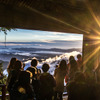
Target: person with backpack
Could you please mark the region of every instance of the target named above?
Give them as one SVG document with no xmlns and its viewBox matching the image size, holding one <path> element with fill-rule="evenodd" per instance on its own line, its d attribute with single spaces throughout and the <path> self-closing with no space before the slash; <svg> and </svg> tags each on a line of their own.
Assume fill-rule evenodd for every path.
<svg viewBox="0 0 100 100">
<path fill-rule="evenodd" d="M 43 72 L 40 76 L 40 100 L 52 100 L 53 95 L 54 91 L 54 87 L 56 86 L 56 82 L 52 75 L 49 73 L 48 74 L 49 66 L 47 63 L 44 63 L 42 67 Z"/>
<path fill-rule="evenodd" d="M 32 86 L 34 90 L 36 100 L 40 99 L 39 98 L 39 87 L 38 89 L 39 85 L 39 81 L 38 78 L 40 74 L 41 73 L 39 69 L 37 69 L 38 61 L 38 60 L 34 58 L 33 60 L 32 58 L 31 64 L 32 65 L 25 70 L 27 70 L 31 72 L 33 77 L 32 78 Z"/>
<path fill-rule="evenodd" d="M 9 82 L 7 88 L 10 96 L 10 100 L 34 100 L 34 93 L 32 88 L 30 84 L 30 73 L 22 70 L 21 71 L 22 67 L 22 62 L 18 60 L 17 60 L 15 64 L 14 69 L 10 72 L 9 77 L 10 77 Z"/>
</svg>

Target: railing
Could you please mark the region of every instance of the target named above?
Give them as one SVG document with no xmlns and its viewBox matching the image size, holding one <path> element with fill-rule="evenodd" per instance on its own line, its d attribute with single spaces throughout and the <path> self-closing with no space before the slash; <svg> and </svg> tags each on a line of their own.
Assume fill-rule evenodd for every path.
<svg viewBox="0 0 100 100">
<path fill-rule="evenodd" d="M 4 84 L 0 84 L 0 86 L 2 89 L 2 91 L 1 100 L 6 100 L 6 85 Z"/>
</svg>

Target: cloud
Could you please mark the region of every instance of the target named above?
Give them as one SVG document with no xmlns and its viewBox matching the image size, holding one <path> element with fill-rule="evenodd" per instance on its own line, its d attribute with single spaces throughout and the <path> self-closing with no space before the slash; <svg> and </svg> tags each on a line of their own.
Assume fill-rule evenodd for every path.
<svg viewBox="0 0 100 100">
<path fill-rule="evenodd" d="M 6 43 L 7 46 L 15 46 L 28 45 L 32 45 L 30 44 L 24 44 L 16 43 L 18 44 L 14 43 Z M 5 46 L 5 43 L 0 43 L 0 46 Z"/>
<path fill-rule="evenodd" d="M 41 42 L 52 43 L 56 43 L 52 40 L 41 40 Z"/>
<path fill-rule="evenodd" d="M 31 30 L 27 30 L 17 29 L 17 31 L 14 31 L 8 32 L 7 38 L 7 42 L 11 41 L 14 42 L 24 42 L 39 41 L 43 41 L 49 43 L 50 43 L 54 40 L 60 40 L 69 41 L 82 40 L 82 38 L 83 38 L 81 34 L 73 34 L 67 33 L 55 32 L 41 31 Z M 0 40 L 1 42 L 4 41 L 4 34 L 1 34 L 0 36 Z"/>
</svg>

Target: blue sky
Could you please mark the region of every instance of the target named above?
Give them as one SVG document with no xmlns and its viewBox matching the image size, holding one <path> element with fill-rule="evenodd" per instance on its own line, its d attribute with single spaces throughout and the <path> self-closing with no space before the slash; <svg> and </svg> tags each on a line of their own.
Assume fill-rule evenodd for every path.
<svg viewBox="0 0 100 100">
<path fill-rule="evenodd" d="M 15 30 L 17 31 L 13 31 L 13 30 L 9 32 L 7 32 L 7 42 L 32 42 L 36 41 L 36 42 L 40 41 L 38 42 L 51 42 L 55 40 L 70 41 L 82 40 L 83 39 L 83 35 L 79 34 L 73 34 L 67 33 L 53 32 L 41 31 L 31 30 L 17 29 Z M 0 32 L 0 42 L 4 42 L 5 37 L 3 32 Z"/>
</svg>

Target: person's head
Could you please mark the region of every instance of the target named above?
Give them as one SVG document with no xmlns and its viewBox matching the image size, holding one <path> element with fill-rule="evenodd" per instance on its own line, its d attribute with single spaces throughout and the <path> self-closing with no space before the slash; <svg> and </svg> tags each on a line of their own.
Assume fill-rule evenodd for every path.
<svg viewBox="0 0 100 100">
<path fill-rule="evenodd" d="M 65 70 L 66 70 L 67 66 L 67 64 L 65 60 L 61 60 L 60 65 L 59 63 L 59 68 Z"/>
<path fill-rule="evenodd" d="M 38 63 L 38 60 L 36 59 L 32 59 L 31 64 L 31 66 L 36 67 Z"/>
<path fill-rule="evenodd" d="M 82 58 L 81 54 L 78 54 L 77 57 L 78 60 L 82 60 Z"/>
<path fill-rule="evenodd" d="M 69 63 L 71 60 L 75 60 L 74 56 L 70 56 L 69 59 Z"/>
<path fill-rule="evenodd" d="M 47 72 L 48 71 L 50 67 L 49 64 L 45 63 L 44 63 L 42 67 L 43 72 Z"/>
<path fill-rule="evenodd" d="M 22 67 L 22 62 L 18 60 L 17 60 L 14 67 L 15 70 L 20 70 Z"/>
<path fill-rule="evenodd" d="M 17 60 L 16 58 L 11 58 L 8 68 L 9 68 L 13 69 Z"/>
</svg>

